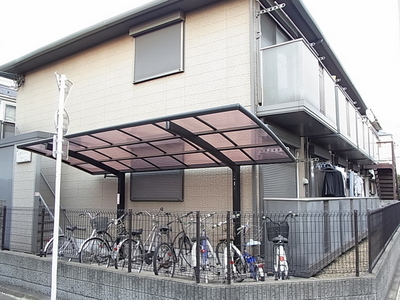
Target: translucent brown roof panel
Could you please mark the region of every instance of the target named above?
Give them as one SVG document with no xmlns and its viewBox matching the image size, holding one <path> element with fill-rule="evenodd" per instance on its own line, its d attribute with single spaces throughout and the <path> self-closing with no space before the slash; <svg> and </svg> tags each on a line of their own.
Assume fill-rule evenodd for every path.
<svg viewBox="0 0 400 300">
<path fill-rule="evenodd" d="M 254 115 L 240 105 L 232 105 L 137 122 L 68 135 L 64 138 L 69 141 L 68 159 L 63 162 L 92 174 L 112 174 L 150 171 L 228 166 L 232 168 L 236 166 L 245 165 L 288 162 L 295 161 L 294 157 L 273 132 Z M 48 139 L 17 146 L 21 148 L 52 157 L 53 139 Z"/>
</svg>

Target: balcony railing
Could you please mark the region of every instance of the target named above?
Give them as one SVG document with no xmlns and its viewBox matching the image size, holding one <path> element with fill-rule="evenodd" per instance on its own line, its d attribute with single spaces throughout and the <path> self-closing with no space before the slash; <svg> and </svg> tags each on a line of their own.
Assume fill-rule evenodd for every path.
<svg viewBox="0 0 400 300">
<path fill-rule="evenodd" d="M 306 110 L 318 121 L 331 129 L 332 133 L 336 133 L 347 142 L 373 159 L 377 160 L 377 134 L 370 124 L 368 119 L 361 115 L 353 102 L 342 87 L 337 84 L 334 76 L 330 74 L 315 54 L 302 39 L 300 39 L 261 49 L 262 61 L 262 101 L 261 105 L 263 112 L 267 115 L 278 115 L 302 110 Z"/>
</svg>

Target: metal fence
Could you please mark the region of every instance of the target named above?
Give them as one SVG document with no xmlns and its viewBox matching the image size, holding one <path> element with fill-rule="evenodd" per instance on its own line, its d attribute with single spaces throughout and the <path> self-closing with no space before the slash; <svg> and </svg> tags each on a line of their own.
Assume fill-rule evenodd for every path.
<svg viewBox="0 0 400 300">
<path fill-rule="evenodd" d="M 400 202 L 377 209 L 368 212 L 368 227 L 369 237 L 368 241 L 369 247 L 369 270 L 371 271 L 374 267 L 384 251 L 391 238 L 396 231 L 400 223 Z"/>
<path fill-rule="evenodd" d="M 173 248 L 178 251 L 184 237 L 190 246 L 197 242 L 199 246 L 205 239 L 212 248 L 209 267 L 200 267 L 201 252 L 197 246 L 195 251 L 187 250 L 186 261 L 181 260 L 175 269 L 175 276 L 200 281 L 231 281 L 223 274 L 224 270 L 217 266 L 216 258 L 211 255 L 218 255 L 218 244 L 225 240 L 231 240 L 241 251 L 250 253 L 263 265 L 266 274 L 273 274 L 275 253 L 273 239 L 278 231 L 276 221 L 283 222 L 288 212 L 278 212 L 263 214 L 256 214 L 249 212 L 183 212 L 149 211 L 145 212 L 125 211 L 91 211 L 63 210 L 61 215 L 59 233 L 73 235 L 78 248 L 90 235 L 96 235 L 98 231 L 106 231 L 111 236 L 110 241 L 111 249 L 122 234 L 127 234 L 141 230 L 141 240 L 144 250 L 151 254 L 154 249 L 149 249 L 151 233 L 168 227 L 161 236 L 161 240 L 173 244 Z M 377 255 L 388 241 L 397 226 L 394 221 L 395 217 L 390 216 L 385 213 L 399 215 L 393 208 L 387 208 L 360 215 L 357 211 L 347 212 L 329 212 L 299 213 L 294 216 L 289 216 L 279 229 L 287 241 L 285 246 L 289 268 L 289 275 L 297 277 L 354 275 L 371 270 L 370 262 L 376 261 Z M 9 209 L 4 208 L 2 214 L 2 248 L 42 255 L 46 244 L 53 235 L 52 217 L 44 209 L 37 210 L 18 208 Z M 142 272 L 153 271 L 152 261 L 144 259 Z M 131 271 L 132 261 L 120 268 L 124 271 Z M 121 225 L 112 221 L 125 214 L 124 221 Z M 78 261 L 78 252 L 65 258 Z M 72 234 L 71 228 L 77 228 Z M 368 227 L 368 216 L 371 220 Z M 371 236 L 368 240 L 368 232 Z"/>
</svg>

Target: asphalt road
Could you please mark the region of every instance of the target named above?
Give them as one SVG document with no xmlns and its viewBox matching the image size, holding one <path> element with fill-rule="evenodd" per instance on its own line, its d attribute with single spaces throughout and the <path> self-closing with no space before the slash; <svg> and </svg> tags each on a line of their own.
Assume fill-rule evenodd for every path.
<svg viewBox="0 0 400 300">
<path fill-rule="evenodd" d="M 0 285 L 0 300 L 19 300 L 17 299 L 24 300 L 46 300 L 51 298 L 51 297 L 47 295 L 43 295 L 38 293 L 34 293 L 27 289 L 10 286 L 6 286 Z"/>
<path fill-rule="evenodd" d="M 385 300 L 400 300 L 400 264 L 398 260 L 396 271 L 394 277 L 392 281 L 391 286 L 388 292 L 387 299 Z"/>
</svg>

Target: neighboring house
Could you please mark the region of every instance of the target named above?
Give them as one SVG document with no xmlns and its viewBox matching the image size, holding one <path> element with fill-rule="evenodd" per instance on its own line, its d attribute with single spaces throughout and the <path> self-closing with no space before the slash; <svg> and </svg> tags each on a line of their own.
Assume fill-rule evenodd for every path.
<svg viewBox="0 0 400 300">
<path fill-rule="evenodd" d="M 0 140 L 15 135 L 15 128 L 16 106 L 16 98 L 17 92 L 16 88 L 12 85 L 10 80 L 5 80 L 5 77 L 2 81 L 0 76 Z"/>
<path fill-rule="evenodd" d="M 65 208 L 128 209 L 153 209 L 161 207 L 176 211 L 199 210 L 233 210 L 259 211 L 264 210 L 309 209 L 293 199 L 316 198 L 319 202 L 313 209 L 327 209 L 327 202 L 318 198 L 323 196 L 326 167 L 336 166 L 345 180 L 343 190 L 332 196 L 346 196 L 377 199 L 373 170 L 378 160 L 379 122 L 367 118 L 367 107 L 323 36 L 299 0 L 288 0 L 278 7 L 271 0 L 189 0 L 175 1 L 155 0 L 146 5 L 110 19 L 43 47 L 19 59 L 0 66 L 0 71 L 24 76 L 24 82 L 18 89 L 17 126 L 23 140 L 15 142 L 34 152 L 51 155 L 52 135 L 55 131 L 54 120 L 58 96 L 55 72 L 63 74 L 74 84 L 65 106 L 70 122 L 68 130 L 70 146 L 69 166 L 63 165 L 61 203 Z M 35 155 L 14 165 L 13 184 L 13 206 L 37 206 L 37 191 L 51 206 L 55 169 L 53 160 L 41 155 Z M 213 139 L 209 127 L 205 126 L 206 135 L 200 135 L 206 114 L 218 114 L 214 110 L 246 118 L 234 120 L 239 128 L 228 127 L 231 134 L 222 131 L 226 117 L 210 120 L 219 139 Z M 256 124 L 252 131 L 254 146 L 248 141 L 236 149 L 241 159 L 233 155 L 232 141 L 242 142 L 239 138 L 250 123 Z M 138 125 L 145 140 L 132 134 L 127 146 L 128 135 L 121 124 L 130 124 L 133 133 Z M 165 144 L 166 130 L 180 141 Z M 186 158 L 193 155 L 186 165 L 169 151 Z M 184 131 L 168 127 L 170 123 L 185 125 Z M 197 155 L 207 148 L 207 163 Z M 159 137 L 152 130 L 161 126 L 163 133 Z M 122 161 L 129 153 L 131 165 Z M 197 124 L 186 124 L 186 117 Z M 113 153 L 118 142 L 120 153 Z M 258 158 L 251 158 L 253 152 L 258 154 Z M 340 208 L 337 203 L 331 209 Z M 38 138 L 49 138 L 44 142 Z"/>
</svg>

